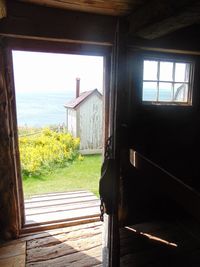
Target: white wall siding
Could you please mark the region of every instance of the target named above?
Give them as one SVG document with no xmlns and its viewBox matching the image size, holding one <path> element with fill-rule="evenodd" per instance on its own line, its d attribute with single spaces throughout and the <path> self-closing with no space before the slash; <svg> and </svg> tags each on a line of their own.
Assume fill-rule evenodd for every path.
<svg viewBox="0 0 200 267">
<path fill-rule="evenodd" d="M 80 138 L 81 142 L 80 143 L 80 149 L 83 150 L 92 150 L 101 149 L 102 147 L 102 100 L 97 94 L 93 94 L 86 101 L 81 104 L 77 113 L 77 121 L 78 129 L 77 134 Z"/>
<path fill-rule="evenodd" d="M 67 111 L 67 128 L 70 133 L 75 137 L 77 137 L 77 133 L 76 118 L 76 110 L 75 110 L 68 108 Z"/>
</svg>

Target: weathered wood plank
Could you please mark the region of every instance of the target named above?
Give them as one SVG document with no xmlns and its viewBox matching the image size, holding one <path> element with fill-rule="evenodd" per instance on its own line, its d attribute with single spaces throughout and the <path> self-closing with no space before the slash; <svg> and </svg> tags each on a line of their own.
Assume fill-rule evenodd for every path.
<svg viewBox="0 0 200 267">
<path fill-rule="evenodd" d="M 87 217 L 82 217 L 74 218 L 71 220 L 63 219 L 65 220 L 59 221 L 49 221 L 42 224 L 40 223 L 31 224 L 27 225 L 21 231 L 22 234 L 24 235 L 32 233 L 38 232 L 55 229 L 63 227 L 69 227 L 83 224 L 90 223 L 99 222 L 100 219 L 99 216 L 93 215 L 91 216 Z"/>
<path fill-rule="evenodd" d="M 46 201 L 56 200 L 65 199 L 74 199 L 82 197 L 94 196 L 94 194 L 89 192 L 86 193 L 72 194 L 53 195 L 48 196 L 44 197 L 46 196 L 39 197 L 41 196 L 30 198 L 25 200 L 25 203 L 29 203 L 40 202 L 46 203 Z M 97 197 L 96 198 L 97 200 Z"/>
<path fill-rule="evenodd" d="M 135 223 L 133 227 L 136 231 L 141 232 L 141 231 L 144 232 L 153 233 L 154 231 L 154 233 L 159 230 L 162 229 L 169 228 L 171 224 L 170 222 L 162 221 L 151 221 L 147 222 L 141 223 L 136 224 Z M 122 229 L 121 234 L 126 233 L 127 233 L 127 231 L 123 231 Z"/>
<path fill-rule="evenodd" d="M 25 267 L 25 254 L 23 255 L 16 255 L 18 256 L 2 259 L 0 259 L 0 266 L 5 267 Z"/>
<path fill-rule="evenodd" d="M 46 266 L 53 267 L 60 267 L 67 266 L 74 267 L 93 266 L 101 263 L 101 245 L 99 245 L 83 251 L 78 251 L 72 254 L 56 258 L 49 260 L 44 261 L 32 262 L 26 264 L 27 267 L 48 267 Z"/>
<path fill-rule="evenodd" d="M 89 12 L 102 14 L 113 15 L 118 16 L 125 15 L 131 12 L 132 8 L 135 8 L 139 6 L 144 0 L 136 1 L 138 0 L 125 0 L 127 1 L 121 0 L 108 0 L 110 1 L 104 0 L 95 0 L 91 1 L 79 0 L 64 1 L 42 0 L 22 0 L 20 1 L 26 2 L 35 3 L 52 7 L 81 11 L 85 12 Z"/>
<path fill-rule="evenodd" d="M 72 266 L 76 267 L 80 266 L 101 266 L 101 245 L 102 235 L 101 231 L 102 227 L 102 223 L 92 223 L 88 224 L 75 226 L 63 229 L 66 232 L 62 232 L 61 229 L 49 231 L 49 236 L 46 236 L 47 233 L 43 233 L 34 235 L 27 237 L 31 240 L 27 240 L 27 257 L 26 266 L 36 266 L 40 267 L 45 266 L 54 266 L 58 267 L 65 266 Z M 0 266 L 9 267 L 11 266 L 16 267 L 25 267 L 25 247 L 26 241 L 22 241 L 23 237 L 21 240 L 17 240 L 10 242 L 6 245 L 1 248 L 2 249 L 3 258 L 0 257 Z M 9 248 L 9 252 L 5 253 L 5 248 Z"/>
<path fill-rule="evenodd" d="M 59 212 L 63 211 L 72 210 L 89 207 L 99 207 L 100 203 L 100 200 L 96 200 L 98 201 L 86 202 L 84 202 L 80 204 L 81 203 L 68 204 L 58 205 L 45 207 L 39 208 L 32 208 L 26 209 L 26 214 L 27 216 L 30 215 L 45 213 L 55 212 Z"/>
<path fill-rule="evenodd" d="M 83 239 L 78 237 L 73 239 L 67 240 L 63 242 L 54 245 L 50 245 L 39 247 L 33 248 L 27 251 L 27 263 L 35 262 L 40 261 L 45 261 L 63 256 L 70 255 L 79 251 L 85 251 L 101 246 L 101 234 L 97 233 L 84 238 Z"/>
<path fill-rule="evenodd" d="M 152 246 L 153 245 L 162 245 L 171 246 L 175 248 L 183 248 L 185 242 L 187 244 L 189 239 L 190 243 L 193 239 L 193 244 L 194 246 L 196 240 L 197 245 L 200 246 L 200 242 L 199 241 L 194 239 L 194 238 L 191 234 L 187 232 L 182 230 L 175 222 L 173 223 L 167 227 L 161 228 L 155 231 L 151 232 L 135 232 L 134 226 L 126 227 L 125 227 L 124 231 L 128 231 L 126 233 L 126 238 L 122 238 L 122 244 L 127 243 L 128 243 L 131 238 L 133 241 L 133 245 L 135 242 L 134 250 L 138 250 L 138 244 L 137 246 L 139 240 L 143 242 L 140 243 L 146 243 L 150 242 Z M 144 249 L 144 246 L 141 247 Z"/>
<path fill-rule="evenodd" d="M 18 169 L 16 165 L 17 161 L 17 150 L 18 152 L 15 136 L 16 125 L 14 120 L 15 116 L 14 107 L 15 109 L 14 96 L 12 74 L 12 66 L 9 61 L 11 55 L 7 49 L 4 48 L 1 42 L 0 55 L 1 68 L 0 77 L 0 178 L 1 176 L 0 183 L 0 214 L 4 216 L 0 216 L 0 236 L 5 239 L 10 239 L 13 237 L 17 237 L 19 233 L 20 223 L 20 216 L 22 209 L 19 208 L 19 203 L 17 195 L 20 191 L 19 184 L 17 180 L 17 171 Z"/>
<path fill-rule="evenodd" d="M 48 230 L 40 232 L 36 234 L 32 234 L 27 236 L 23 236 L 23 234 L 20 239 L 22 241 L 29 241 L 38 239 L 47 237 L 54 236 L 61 234 L 70 234 L 68 233 L 79 231 L 85 229 L 92 229 L 99 226 L 102 226 L 102 222 L 98 221 L 99 222 L 93 222 L 81 224 L 75 225 L 76 226 L 61 227 L 58 229 Z M 19 241 L 15 240 L 10 242 L 15 243 Z"/>
<path fill-rule="evenodd" d="M 63 220 L 67 219 L 68 220 L 75 218 L 79 218 L 87 216 L 92 216 L 97 215 L 97 217 L 100 213 L 99 207 L 92 207 L 88 208 L 65 211 L 63 212 L 54 212 L 42 214 L 30 215 L 26 216 L 26 225 L 33 223 L 44 223 L 50 221 L 56 221 Z"/>
<path fill-rule="evenodd" d="M 72 194 L 74 195 L 82 193 L 88 193 L 88 191 L 84 190 L 77 190 L 75 191 L 58 192 L 54 192 L 42 194 L 36 194 L 30 197 L 32 198 L 43 197 L 50 196 L 65 195 L 69 195 L 67 194 L 72 195 Z"/>
<path fill-rule="evenodd" d="M 3 246 L 0 247 L 0 259 L 3 259 L 16 256 L 19 255 L 25 255 L 26 246 L 26 242 L 19 242 L 15 244 L 10 244 Z"/>
<path fill-rule="evenodd" d="M 44 238 L 44 237 L 39 238 L 31 240 L 27 242 L 27 249 L 31 249 L 33 248 L 46 246 L 58 244 L 62 242 L 67 242 L 70 240 L 75 240 L 81 238 L 89 238 L 94 235 L 98 235 L 97 234 L 101 235 L 102 231 L 102 225 L 98 225 L 96 226 L 87 228 L 79 229 L 75 231 L 74 230 L 70 232 L 66 233 L 61 233 L 56 235 L 52 235 Z"/>
<path fill-rule="evenodd" d="M 80 136 L 81 141 L 80 144 L 80 149 L 83 150 L 90 151 L 90 152 L 97 149 L 102 149 L 102 136 L 103 132 L 102 125 L 102 118 L 103 114 L 102 109 L 103 102 L 102 101 L 102 95 L 99 94 L 99 92 L 94 90 L 94 94 L 93 92 L 87 99 L 87 101 L 82 102 L 82 103 L 78 108 L 76 112 L 77 128 L 77 135 Z"/>
<path fill-rule="evenodd" d="M 20 245 L 27 243 L 27 257 L 26 266 L 37 266 L 43 267 L 54 266 L 58 267 L 65 266 L 72 266 L 76 267 L 80 266 L 101 266 L 101 259 L 102 223 L 99 222 L 95 223 L 90 223 L 56 230 L 52 230 L 38 234 L 33 235 L 9 242 L 2 248 L 9 247 L 11 252 L 5 254 L 3 250 L 3 255 L 10 258 L 0 258 L 0 266 L 8 267 L 12 266 L 17 267 L 25 267 L 25 247 Z M 21 252 L 23 254 L 16 255 Z"/>
<path fill-rule="evenodd" d="M 63 204 L 75 203 L 80 202 L 78 203 L 92 201 L 96 201 L 97 199 L 93 194 L 92 196 L 88 196 L 76 198 L 61 199 L 55 200 L 51 200 L 38 202 L 34 202 L 26 203 L 25 205 L 25 209 L 30 208 L 46 207 L 49 206 Z"/>
<path fill-rule="evenodd" d="M 0 247 L 0 266 L 5 267 L 25 267 L 26 253 L 26 242 L 24 241 L 18 241 L 14 243 L 16 244 L 10 242 L 6 243 Z"/>
</svg>

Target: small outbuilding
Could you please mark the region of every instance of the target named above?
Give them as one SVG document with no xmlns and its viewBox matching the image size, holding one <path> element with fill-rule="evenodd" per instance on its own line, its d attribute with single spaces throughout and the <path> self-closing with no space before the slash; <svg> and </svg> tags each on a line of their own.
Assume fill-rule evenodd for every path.
<svg viewBox="0 0 200 267">
<path fill-rule="evenodd" d="M 82 154 L 90 154 L 101 153 L 102 149 L 102 132 L 103 134 L 102 127 L 102 94 L 96 89 L 84 92 L 80 94 L 80 79 L 76 78 L 76 98 L 63 106 L 66 108 L 66 125 L 69 132 L 74 136 L 80 138 L 80 150 Z"/>
</svg>

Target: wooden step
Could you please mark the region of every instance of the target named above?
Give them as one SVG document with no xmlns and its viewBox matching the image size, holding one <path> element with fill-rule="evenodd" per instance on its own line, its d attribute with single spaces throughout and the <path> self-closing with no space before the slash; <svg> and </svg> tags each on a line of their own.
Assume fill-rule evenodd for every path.
<svg viewBox="0 0 200 267">
<path fill-rule="evenodd" d="M 87 217 L 95 215 L 96 216 L 98 216 L 100 213 L 99 207 L 95 207 L 83 208 L 80 207 L 80 209 L 64 211 L 62 212 L 51 212 L 42 214 L 30 215 L 26 216 L 26 225 L 31 224 L 36 224 L 49 222 L 51 220 L 55 221 L 59 221 L 67 219 L 67 220 L 71 220 L 74 218 L 79 218 L 87 216 Z"/>
<path fill-rule="evenodd" d="M 82 202 L 80 206 L 80 204 L 79 202 L 77 203 L 72 203 L 56 205 L 42 207 L 28 208 L 26 210 L 26 216 L 31 215 L 37 214 L 41 214 L 53 212 L 58 212 L 62 211 L 73 210 L 80 209 L 80 207 L 81 205 L 81 208 L 94 207 L 99 207 L 100 203 L 100 200 L 93 200 L 95 201 L 90 201 Z"/>
<path fill-rule="evenodd" d="M 75 203 L 79 203 L 91 201 L 96 201 L 98 198 L 96 196 L 92 195 L 90 196 L 85 196 L 72 198 L 68 198 L 53 200 L 49 199 L 48 201 L 44 201 L 36 202 L 25 203 L 25 209 L 30 208 L 32 208 L 37 207 L 35 208 L 42 207 L 51 206 L 64 204 Z"/>
<path fill-rule="evenodd" d="M 55 193 L 44 195 L 40 195 L 34 196 L 30 199 L 25 202 L 25 214 L 26 218 L 25 225 L 28 226 L 37 226 L 45 224 L 45 225 L 53 223 L 57 223 L 67 221 L 77 220 L 87 218 L 99 217 L 100 211 L 99 204 L 100 206 L 100 201 L 93 193 L 86 191 L 74 191 L 72 192 L 64 192 L 56 194 Z"/>
<path fill-rule="evenodd" d="M 78 190 L 74 191 L 68 191 L 58 192 L 54 192 L 42 194 L 36 194 L 30 197 L 33 198 L 42 197 L 50 196 L 59 195 L 64 195 L 62 194 L 66 195 L 71 194 L 69 195 L 76 194 L 74 195 L 82 193 L 87 193 L 90 191 L 84 190 Z M 27 199 L 31 198 L 29 197 L 27 197 Z"/>
<path fill-rule="evenodd" d="M 33 196 L 32 198 L 25 200 L 25 204 L 27 203 L 42 202 L 40 201 L 44 202 L 53 200 L 66 199 L 72 199 L 80 197 L 94 196 L 95 195 L 89 192 L 82 192 L 80 193 L 74 194 L 76 193 L 71 194 L 67 193 L 69 194 L 58 194 L 42 196 Z"/>
</svg>

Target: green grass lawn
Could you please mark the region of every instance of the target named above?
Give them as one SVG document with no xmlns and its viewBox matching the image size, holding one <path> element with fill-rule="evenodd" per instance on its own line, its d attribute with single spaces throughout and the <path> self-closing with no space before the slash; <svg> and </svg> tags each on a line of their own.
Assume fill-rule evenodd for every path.
<svg viewBox="0 0 200 267">
<path fill-rule="evenodd" d="M 84 189 L 88 190 L 92 192 L 98 196 L 98 190 L 100 174 L 100 170 L 102 161 L 102 155 L 91 155 L 89 156 L 84 156 L 84 161 L 76 161 L 67 167 L 55 169 L 53 172 L 45 175 L 45 174 L 38 176 L 23 177 L 23 186 L 25 198 L 32 196 L 30 195 L 56 192 L 71 191 L 80 189 Z"/>
</svg>

